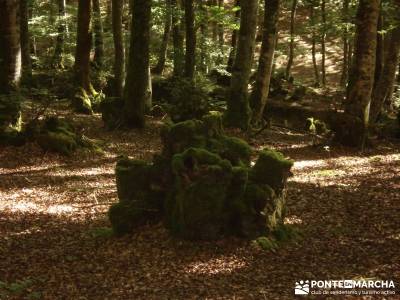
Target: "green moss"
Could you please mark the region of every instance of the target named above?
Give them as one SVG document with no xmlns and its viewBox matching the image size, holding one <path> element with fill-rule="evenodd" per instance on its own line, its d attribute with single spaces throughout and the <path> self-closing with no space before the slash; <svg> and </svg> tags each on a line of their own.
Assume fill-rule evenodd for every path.
<svg viewBox="0 0 400 300">
<path fill-rule="evenodd" d="M 115 204 L 111 206 L 108 213 L 110 221 L 112 225 L 113 231 L 119 236 L 131 232 L 136 228 L 141 225 L 142 225 L 151 220 L 148 213 L 151 213 L 148 208 L 134 202 L 121 202 Z"/>
<path fill-rule="evenodd" d="M 75 111 L 79 113 L 88 114 L 92 114 L 93 112 L 91 100 L 89 96 L 86 91 L 82 88 L 80 88 L 78 92 L 75 95 L 72 101 L 72 106 Z"/>
<path fill-rule="evenodd" d="M 75 151 L 78 147 L 77 141 L 76 141 L 75 137 L 70 134 L 66 134 L 61 132 L 54 132 L 50 131 L 45 134 L 39 135 L 37 140 L 40 146 L 44 149 L 52 151 L 57 152 L 64 155 L 71 155 L 73 151 Z"/>
<path fill-rule="evenodd" d="M 254 241 L 254 245 L 255 245 L 261 248 L 262 250 L 274 252 L 279 248 L 279 245 L 277 241 L 272 238 L 263 236 L 258 238 Z"/>
<path fill-rule="evenodd" d="M 215 239 L 225 232 L 229 217 L 229 213 L 226 209 L 226 201 L 232 176 L 232 167 L 229 162 L 206 150 L 199 148 L 190 148 L 183 153 L 175 155 L 172 161 L 172 168 L 175 175 L 175 185 L 174 190 L 167 202 L 167 224 L 173 233 L 179 236 L 190 239 Z"/>
<path fill-rule="evenodd" d="M 126 157 L 121 159 L 117 162 L 115 173 L 116 171 L 116 177 L 117 191 L 120 201 L 129 201 L 141 199 L 145 198 L 150 186 L 151 179 L 150 175 L 151 169 L 151 164 L 145 161 L 141 160 L 132 160 Z"/>
<path fill-rule="evenodd" d="M 202 133 L 203 128 L 202 127 L 203 123 L 198 120 L 187 120 L 189 121 L 182 122 L 167 126 L 162 129 L 161 136 L 164 147 L 163 154 L 169 157 L 177 153 L 183 152 L 186 149 L 192 147 L 204 147 L 206 142 L 204 135 Z"/>
<path fill-rule="evenodd" d="M 269 185 L 275 192 L 279 194 L 284 187 L 286 180 L 290 175 L 290 170 L 293 165 L 293 161 L 289 160 L 284 157 L 282 153 L 272 150 L 264 150 L 261 151 L 258 159 L 251 172 L 250 176 L 250 180 L 256 183 Z"/>
<path fill-rule="evenodd" d="M 209 138 L 218 137 L 222 136 L 223 134 L 222 113 L 215 111 L 211 111 L 206 115 L 202 118 L 202 120 L 204 124 L 205 133 Z"/>
</svg>

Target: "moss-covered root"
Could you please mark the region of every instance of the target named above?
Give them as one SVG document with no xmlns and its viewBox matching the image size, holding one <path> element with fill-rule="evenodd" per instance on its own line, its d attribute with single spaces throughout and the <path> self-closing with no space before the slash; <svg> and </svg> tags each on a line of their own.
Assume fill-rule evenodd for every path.
<svg viewBox="0 0 400 300">
<path fill-rule="evenodd" d="M 72 100 L 72 107 L 76 112 L 84 114 L 92 114 L 93 112 L 91 100 L 89 96 L 86 91 L 82 88 L 80 88 Z"/>
<path fill-rule="evenodd" d="M 277 195 L 281 194 L 286 184 L 287 179 L 291 174 L 290 170 L 293 165 L 293 161 L 285 158 L 282 153 L 272 150 L 264 150 L 261 151 L 258 159 L 250 173 L 250 180 L 255 183 L 262 184 L 267 184 L 274 190 Z"/>
</svg>

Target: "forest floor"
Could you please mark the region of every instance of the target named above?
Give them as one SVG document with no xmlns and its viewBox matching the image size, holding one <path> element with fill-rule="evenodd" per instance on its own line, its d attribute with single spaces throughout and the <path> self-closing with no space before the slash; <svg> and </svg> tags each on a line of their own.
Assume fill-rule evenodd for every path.
<svg viewBox="0 0 400 300">
<path fill-rule="evenodd" d="M 301 233 L 301 238 L 284 245 L 275 252 L 260 250 L 247 241 L 231 238 L 215 242 L 191 242 L 177 240 L 171 237 L 161 224 L 144 227 L 134 234 L 119 238 L 110 235 L 107 211 L 110 205 L 117 201 L 114 173 L 115 164 L 119 155 L 148 159 L 160 149 L 159 130 L 162 122 L 150 118 L 148 127 L 144 131 L 109 132 L 104 129 L 99 115 L 75 117 L 75 121 L 83 127 L 87 136 L 105 141 L 104 155 L 81 153 L 67 158 L 51 153 L 44 153 L 35 143 L 19 147 L 0 147 L 0 298 L 13 299 L 293 299 L 295 282 L 307 279 L 325 280 L 334 279 L 374 278 L 394 281 L 400 287 L 400 145 L 386 142 L 362 154 L 350 149 L 313 147 L 309 136 L 280 129 L 265 131 L 249 142 L 257 148 L 270 147 L 278 149 L 296 161 L 288 189 L 288 212 L 287 223 L 295 224 Z"/>
</svg>

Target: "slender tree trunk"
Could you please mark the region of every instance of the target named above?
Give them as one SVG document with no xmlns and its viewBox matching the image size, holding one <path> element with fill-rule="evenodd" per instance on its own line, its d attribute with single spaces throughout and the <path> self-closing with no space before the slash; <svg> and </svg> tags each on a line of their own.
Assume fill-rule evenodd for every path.
<svg viewBox="0 0 400 300">
<path fill-rule="evenodd" d="M 92 35 L 90 30 L 91 12 L 91 0 L 80 0 L 78 7 L 78 17 L 77 36 L 77 40 L 75 58 L 75 69 L 78 86 L 84 89 L 88 95 L 92 95 L 93 91 L 90 81 L 90 62 L 91 40 Z"/>
<path fill-rule="evenodd" d="M 28 23 L 29 19 L 28 8 L 29 4 L 28 0 L 20 0 L 20 32 L 21 46 L 22 68 L 23 71 L 22 74 L 24 78 L 30 78 L 32 74 L 32 68 L 30 52 L 30 36 Z"/>
<path fill-rule="evenodd" d="M 353 146 L 360 146 L 363 148 L 367 137 L 370 109 L 371 98 L 374 81 L 375 68 L 376 48 L 377 41 L 376 37 L 377 33 L 377 27 L 380 8 L 380 0 L 360 0 L 356 20 L 356 27 L 355 50 L 347 92 L 347 99 L 345 105 L 345 114 L 351 118 L 352 122 L 347 126 L 346 131 L 339 134 L 341 141 L 346 144 Z"/>
<path fill-rule="evenodd" d="M 21 47 L 18 19 L 18 0 L 0 0 L 0 78 L 0 94 L 8 94 L 18 89 L 21 78 Z"/>
<path fill-rule="evenodd" d="M 298 0 L 292 0 L 291 14 L 290 31 L 290 39 L 289 48 L 288 61 L 285 74 L 286 80 L 287 78 L 288 80 L 291 75 L 291 69 L 293 62 L 294 58 L 295 42 L 295 21 L 296 17 L 297 7 Z"/>
<path fill-rule="evenodd" d="M 385 44 L 384 39 L 383 33 L 381 32 L 383 28 L 383 21 L 382 6 L 382 2 L 381 5 L 381 11 L 378 20 L 378 30 L 377 38 L 376 59 L 375 69 L 374 84 L 374 90 L 375 90 L 379 81 L 381 77 L 384 66 L 385 47 L 384 44 Z"/>
<path fill-rule="evenodd" d="M 207 50 L 206 43 L 208 35 L 207 25 L 209 25 L 203 19 L 199 26 L 200 28 L 200 41 L 199 46 L 200 50 L 199 61 L 199 68 L 201 72 L 206 73 L 207 73 L 208 69 L 207 56 Z M 205 19 L 208 19 L 207 11 L 205 7 L 204 2 L 203 0 L 200 0 L 199 7 L 199 11 L 201 12 Z"/>
<path fill-rule="evenodd" d="M 226 120 L 229 126 L 236 127 L 247 130 L 250 122 L 250 117 L 251 113 L 249 105 L 248 94 L 248 85 L 251 71 L 252 61 L 255 45 L 258 5 L 258 0 L 248 0 L 241 3 L 241 19 L 238 42 L 236 55 L 232 70 L 232 75 L 230 93 L 227 104 Z"/>
<path fill-rule="evenodd" d="M 173 67 L 174 65 L 173 72 L 174 76 L 179 77 L 183 75 L 185 63 L 184 60 L 185 55 L 184 54 L 184 29 L 181 16 L 182 12 L 182 0 L 171 0 L 172 5 L 173 9 L 172 19 L 173 27 Z"/>
<path fill-rule="evenodd" d="M 104 27 L 104 31 L 108 31 L 111 30 L 112 26 L 113 15 L 112 10 L 113 10 L 112 6 L 113 8 L 112 2 L 113 4 L 113 0 L 106 0 L 106 17 Z M 124 0 L 119 0 L 122 2 L 124 2 Z"/>
<path fill-rule="evenodd" d="M 322 0 L 321 3 L 321 7 L 322 27 L 321 48 L 321 53 L 322 57 L 321 62 L 321 66 L 322 84 L 325 88 L 326 84 L 326 26 L 327 28 L 326 19 L 326 0 Z"/>
<path fill-rule="evenodd" d="M 371 122 L 375 122 L 379 115 L 385 102 L 390 101 L 393 92 L 396 79 L 396 70 L 400 61 L 400 27 L 397 27 L 390 35 L 390 43 L 385 57 L 385 61 L 384 66 L 379 79 L 376 86 L 372 100 L 370 114 L 370 118 Z"/>
<path fill-rule="evenodd" d="M 53 60 L 53 65 L 58 68 L 59 67 L 63 68 L 63 59 L 64 45 L 66 30 L 66 24 L 65 20 L 66 14 L 66 1 L 64 0 L 58 0 L 58 19 L 59 17 L 58 24 L 58 33 L 57 37 Z"/>
<path fill-rule="evenodd" d="M 217 26 L 218 34 L 218 42 L 220 53 L 218 56 L 216 63 L 218 65 L 220 65 L 222 62 L 222 58 L 224 54 L 224 42 L 225 44 L 224 37 L 224 27 L 223 25 L 219 23 Z M 218 0 L 218 6 L 221 11 L 224 7 L 224 0 Z"/>
<path fill-rule="evenodd" d="M 114 51 L 114 68 L 115 88 L 115 92 L 116 96 L 122 98 L 123 94 L 124 81 L 125 71 L 125 58 L 124 43 L 122 18 L 123 12 L 124 1 L 120 0 L 112 0 L 112 27 L 113 31 Z"/>
<path fill-rule="evenodd" d="M 238 38 L 238 30 L 234 30 L 232 31 L 231 42 L 231 48 L 227 64 L 227 70 L 228 72 L 232 72 L 233 63 L 236 55 L 236 51 Z M 240 20 L 241 10 L 237 10 L 235 13 L 235 18 L 236 22 L 240 22 Z M 240 0 L 235 0 L 235 7 L 240 7 Z"/>
<path fill-rule="evenodd" d="M 125 103 L 124 116 L 125 125 L 134 128 L 142 128 L 146 125 L 144 116 L 147 106 L 151 100 L 151 94 L 149 90 L 150 77 L 149 66 L 150 23 L 151 19 L 151 0 L 134 0 L 132 10 L 132 17 L 131 38 L 129 56 L 129 67 L 127 73 L 126 83 L 124 93 L 124 99 Z"/>
<path fill-rule="evenodd" d="M 194 0 L 184 0 L 185 4 L 185 16 L 186 38 L 186 42 L 185 65 L 185 75 L 188 79 L 193 80 L 194 78 L 196 58 L 196 34 L 195 27 L 194 4 Z"/>
<path fill-rule="evenodd" d="M 101 67 L 103 66 L 104 54 L 104 47 L 103 28 L 101 16 L 100 0 L 92 0 L 93 6 L 93 15 L 94 23 L 93 21 L 94 27 L 93 25 L 94 33 L 94 43 L 95 49 L 94 58 L 94 62 L 97 67 Z"/>
<path fill-rule="evenodd" d="M 343 60 L 341 78 L 340 82 L 343 87 L 346 85 L 348 78 L 349 63 L 348 59 L 349 53 L 348 55 L 349 49 L 349 36 L 348 24 L 350 20 L 349 19 L 349 0 L 344 0 L 343 2 L 342 15 L 342 20 L 345 24 L 342 35 L 343 47 Z"/>
<path fill-rule="evenodd" d="M 265 9 L 263 31 L 262 43 L 256 80 L 255 85 L 250 100 L 250 104 L 253 111 L 253 124 L 258 125 L 262 121 L 265 105 L 268 98 L 270 82 L 272 71 L 273 62 L 278 30 L 277 25 L 279 17 L 279 12 L 280 0 L 265 0 Z"/>
<path fill-rule="evenodd" d="M 315 86 L 319 86 L 320 84 L 320 77 L 317 60 L 316 55 L 316 40 L 315 23 L 316 25 L 315 14 L 314 1 L 310 1 L 310 8 L 309 6 L 310 14 L 310 22 L 312 29 L 311 27 L 312 41 L 312 58 L 314 73 L 315 82 Z"/>
<path fill-rule="evenodd" d="M 168 45 L 170 37 L 172 22 L 172 11 L 171 0 L 165 0 L 165 20 L 163 37 L 161 45 L 159 50 L 158 61 L 157 65 L 156 66 L 153 71 L 154 74 L 162 75 L 164 71 L 167 55 Z"/>
</svg>

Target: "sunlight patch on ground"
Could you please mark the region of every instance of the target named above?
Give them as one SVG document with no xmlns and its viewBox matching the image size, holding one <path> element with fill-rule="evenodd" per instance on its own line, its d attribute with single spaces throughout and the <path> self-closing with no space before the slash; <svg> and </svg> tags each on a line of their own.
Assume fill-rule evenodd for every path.
<svg viewBox="0 0 400 300">
<path fill-rule="evenodd" d="M 233 272 L 239 269 L 246 267 L 247 263 L 242 259 L 235 256 L 222 256 L 219 258 L 215 258 L 205 262 L 195 262 L 188 265 L 185 270 L 187 273 L 194 274 L 202 274 L 206 275 L 215 274 L 228 274 Z"/>
</svg>

